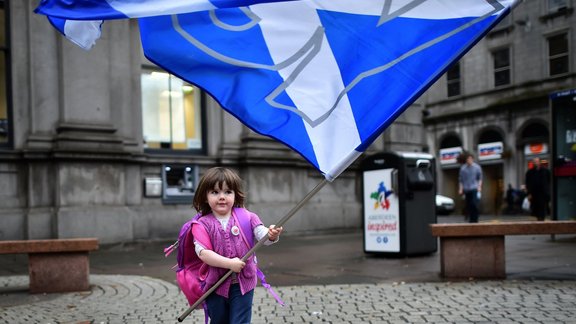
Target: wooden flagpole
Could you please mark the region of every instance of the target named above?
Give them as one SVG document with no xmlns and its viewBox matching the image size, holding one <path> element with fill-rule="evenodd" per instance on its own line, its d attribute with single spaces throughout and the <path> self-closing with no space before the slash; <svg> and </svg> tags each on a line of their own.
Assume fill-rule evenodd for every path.
<svg viewBox="0 0 576 324">
<path fill-rule="evenodd" d="M 306 202 L 307 202 L 328 183 L 328 180 L 324 179 L 314 188 L 295 206 L 280 220 L 274 225 L 277 227 L 282 227 L 297 211 L 301 209 Z M 230 269 L 226 274 L 207 291 L 190 307 L 179 317 L 178 316 L 178 321 L 181 322 L 197 307 L 213 292 L 234 272 Z M 241 260 L 245 262 L 245 261 L 261 247 L 268 238 L 269 237 L 265 236 L 260 240 L 243 256 Z"/>
</svg>

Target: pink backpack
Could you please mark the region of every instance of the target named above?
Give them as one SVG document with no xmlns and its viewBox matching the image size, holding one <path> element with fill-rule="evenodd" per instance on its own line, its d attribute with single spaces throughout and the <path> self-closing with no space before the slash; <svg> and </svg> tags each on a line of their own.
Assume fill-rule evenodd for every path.
<svg viewBox="0 0 576 324">
<path fill-rule="evenodd" d="M 191 226 L 194 224 L 199 224 L 198 220 L 201 214 L 197 214 L 194 218 L 183 225 L 180 231 L 177 242 L 164 249 L 166 257 L 177 248 L 177 263 L 174 267 L 176 270 L 176 278 L 179 286 L 186 298 L 191 306 L 203 295 L 207 288 L 204 281 L 206 277 L 209 266 L 201 261 L 195 252 L 194 241 L 195 239 L 207 249 L 212 250 L 213 248 L 208 234 L 204 226 Z M 250 221 L 250 217 L 247 210 L 243 208 L 235 208 L 233 214 L 240 228 L 240 232 L 243 239 L 249 248 L 254 247 L 254 240 Z M 283 302 L 266 281 L 263 273 L 257 267 L 257 274 L 262 284 L 283 307 Z"/>
<path fill-rule="evenodd" d="M 203 295 L 203 281 L 206 276 L 208 266 L 200 260 L 194 251 L 194 236 L 204 246 L 208 249 L 212 249 L 212 247 L 208 234 L 203 226 L 192 226 L 202 214 L 197 214 L 194 218 L 183 225 L 178 235 L 178 239 L 175 243 L 164 250 L 166 257 L 177 248 L 177 263 L 174 267 L 176 270 L 176 277 L 178 285 L 186 297 L 191 306 Z"/>
</svg>

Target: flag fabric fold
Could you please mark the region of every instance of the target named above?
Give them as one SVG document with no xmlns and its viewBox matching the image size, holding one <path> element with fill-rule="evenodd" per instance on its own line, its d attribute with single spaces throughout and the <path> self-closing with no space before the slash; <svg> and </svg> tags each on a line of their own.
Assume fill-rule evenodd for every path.
<svg viewBox="0 0 576 324">
<path fill-rule="evenodd" d="M 99 39 L 101 35 L 101 26 L 103 22 L 102 20 L 90 20 L 83 21 L 62 19 L 60 18 L 48 16 L 47 18 L 54 28 L 55 28 L 68 39 L 83 49 L 88 50 L 92 48 L 95 44 L 97 39 Z"/>
<path fill-rule="evenodd" d="M 70 8 L 70 0 L 45 0 L 36 11 L 60 19 L 104 20 L 138 16 L 142 42 L 146 57 L 159 66 L 208 92 L 225 109 L 254 131 L 281 141 L 300 154 L 325 175 L 331 181 L 350 165 L 382 132 L 456 61 L 508 13 L 516 0 L 393 0 L 207 1 L 170 1 L 170 8 L 162 7 L 159 0 L 140 1 L 124 0 L 99 0 L 85 1 L 95 7 Z M 107 6 L 123 14 L 111 13 Z M 64 3 L 68 4 L 67 10 L 60 10 Z"/>
</svg>

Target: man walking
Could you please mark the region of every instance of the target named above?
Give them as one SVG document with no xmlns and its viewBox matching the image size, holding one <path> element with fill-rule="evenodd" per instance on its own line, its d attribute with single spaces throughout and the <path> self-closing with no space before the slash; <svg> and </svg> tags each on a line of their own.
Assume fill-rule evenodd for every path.
<svg viewBox="0 0 576 324">
<path fill-rule="evenodd" d="M 474 156 L 468 153 L 466 157 L 466 162 L 461 166 L 459 174 L 459 195 L 464 195 L 466 207 L 470 223 L 477 223 L 479 215 L 479 198 L 482 186 L 482 169 L 478 164 L 474 162 Z"/>
<path fill-rule="evenodd" d="M 543 221 L 547 213 L 548 205 L 550 198 L 550 171 L 541 165 L 541 160 L 537 157 L 533 159 L 533 168 L 532 168 L 526 172 L 525 181 L 532 214 L 532 216 L 536 216 L 539 221 Z"/>
</svg>

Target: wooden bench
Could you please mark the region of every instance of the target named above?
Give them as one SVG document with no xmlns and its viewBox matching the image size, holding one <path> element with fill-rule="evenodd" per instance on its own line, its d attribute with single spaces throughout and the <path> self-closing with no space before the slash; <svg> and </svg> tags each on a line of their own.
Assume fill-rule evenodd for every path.
<svg viewBox="0 0 576 324">
<path fill-rule="evenodd" d="M 576 234 L 576 221 L 555 221 L 535 222 L 525 221 L 523 222 L 481 223 L 465 223 L 431 224 L 432 235 L 440 238 L 441 276 L 445 278 L 490 278 L 501 279 L 506 277 L 505 262 L 505 248 L 504 241 L 506 235 L 564 234 Z"/>
<path fill-rule="evenodd" d="M 88 257 L 89 251 L 98 250 L 98 240 L 95 238 L 78 238 L 74 239 L 23 240 L 11 241 L 0 241 L 0 254 L 20 254 L 27 253 L 29 256 L 29 272 L 30 284 L 29 288 L 31 293 L 44 293 L 78 291 L 82 291 L 89 290 L 89 259 Z"/>
</svg>

